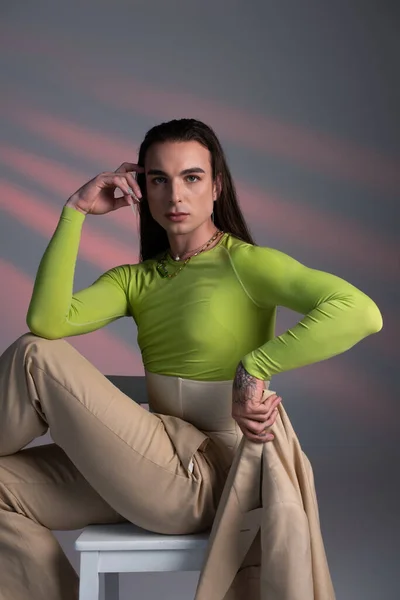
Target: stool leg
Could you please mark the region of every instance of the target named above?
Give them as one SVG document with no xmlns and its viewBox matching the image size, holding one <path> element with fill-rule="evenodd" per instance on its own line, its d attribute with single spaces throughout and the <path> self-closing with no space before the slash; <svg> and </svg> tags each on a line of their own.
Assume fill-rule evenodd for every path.
<svg viewBox="0 0 400 600">
<path fill-rule="evenodd" d="M 104 573 L 105 591 L 105 600 L 119 600 L 119 573 Z"/>
<path fill-rule="evenodd" d="M 99 600 L 99 584 L 98 561 L 98 552 L 81 552 L 80 567 L 79 600 Z"/>
</svg>

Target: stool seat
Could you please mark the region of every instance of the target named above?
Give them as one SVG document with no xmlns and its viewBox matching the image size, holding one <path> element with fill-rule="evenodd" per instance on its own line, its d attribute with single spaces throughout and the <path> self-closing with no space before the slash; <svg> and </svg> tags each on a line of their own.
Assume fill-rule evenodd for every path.
<svg viewBox="0 0 400 600">
<path fill-rule="evenodd" d="M 145 572 L 200 571 L 203 565 L 210 532 L 182 535 L 172 535 L 160 534 L 148 531 L 129 523 L 94 525 L 86 527 L 75 543 L 75 547 L 81 554 L 80 583 L 80 600 L 98 600 L 99 594 L 99 573 L 105 573 L 105 598 L 117 599 L 119 595 L 119 573 L 128 572 Z"/>
<path fill-rule="evenodd" d="M 170 550 L 179 550 L 183 551 L 188 550 L 201 549 L 205 550 L 208 542 L 209 532 L 203 533 L 184 535 L 172 535 L 160 534 L 142 529 L 130 523 L 122 523 L 120 524 L 94 525 L 86 527 L 85 529 L 77 539 L 75 543 L 75 548 L 79 551 L 109 551 Z"/>
</svg>

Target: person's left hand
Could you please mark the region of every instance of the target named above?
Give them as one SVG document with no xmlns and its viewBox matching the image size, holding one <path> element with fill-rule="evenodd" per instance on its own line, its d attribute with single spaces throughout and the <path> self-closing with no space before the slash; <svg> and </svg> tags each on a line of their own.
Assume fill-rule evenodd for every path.
<svg viewBox="0 0 400 600">
<path fill-rule="evenodd" d="M 249 374 L 244 367 L 242 363 L 239 362 L 233 384 L 232 416 L 238 424 L 245 437 L 251 441 L 257 443 L 265 443 L 274 439 L 273 434 L 269 432 L 270 427 L 274 424 L 278 413 L 277 405 L 283 400 L 275 394 L 271 395 L 263 401 L 264 381 L 257 378 Z"/>
</svg>

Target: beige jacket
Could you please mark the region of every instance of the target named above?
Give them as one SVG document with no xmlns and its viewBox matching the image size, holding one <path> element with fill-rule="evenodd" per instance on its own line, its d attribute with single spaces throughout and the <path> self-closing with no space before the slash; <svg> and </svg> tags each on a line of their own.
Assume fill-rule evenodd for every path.
<svg viewBox="0 0 400 600">
<path fill-rule="evenodd" d="M 195 600 L 336 600 L 322 539 L 312 468 L 302 449 L 285 410 L 281 403 L 276 421 L 272 428 L 275 438 L 273 442 L 264 444 L 254 444 L 243 438 L 237 451 L 221 498 L 211 534 L 206 560 L 199 579 Z M 264 389 L 265 398 L 274 392 Z"/>
</svg>

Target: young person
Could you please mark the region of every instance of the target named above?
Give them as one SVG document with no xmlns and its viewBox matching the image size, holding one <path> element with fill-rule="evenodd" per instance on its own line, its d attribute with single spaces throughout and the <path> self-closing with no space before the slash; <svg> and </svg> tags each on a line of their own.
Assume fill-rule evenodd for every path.
<svg viewBox="0 0 400 600">
<path fill-rule="evenodd" d="M 125 163 L 114 172 L 101 173 L 70 196 L 40 264 L 27 317 L 29 332 L 9 347 L 0 359 L 0 600 L 42 599 L 67 600 L 77 599 L 77 577 L 50 530 L 77 529 L 90 524 L 129 520 L 144 528 L 166 533 L 188 533 L 210 528 L 232 459 L 242 436 L 255 443 L 273 442 L 272 428 L 280 398 L 276 394 L 261 402 L 263 390 L 272 375 L 320 361 L 348 350 L 363 338 L 382 329 L 382 317 L 375 303 L 360 290 L 334 275 L 306 267 L 284 253 L 254 244 L 238 204 L 235 188 L 220 143 L 210 127 L 190 118 L 161 124 L 149 130 L 139 150 L 138 164 Z M 152 413 L 148 412 L 124 395 L 62 338 L 88 333 L 124 316 L 135 319 Z M 140 263 L 114 267 L 86 289 L 73 294 L 74 273 L 82 226 L 87 215 L 102 215 L 129 205 L 137 205 L 140 216 Z M 304 315 L 298 324 L 278 337 L 274 335 L 276 308 L 280 304 Z M 55 444 L 20 450 L 49 428 Z"/>
</svg>

